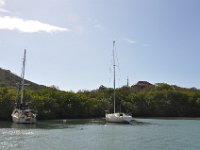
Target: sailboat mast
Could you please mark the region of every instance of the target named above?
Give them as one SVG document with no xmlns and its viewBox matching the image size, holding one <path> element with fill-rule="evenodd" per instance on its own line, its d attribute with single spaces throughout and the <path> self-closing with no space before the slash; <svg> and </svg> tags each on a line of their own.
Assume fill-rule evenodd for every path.
<svg viewBox="0 0 200 150">
<path fill-rule="evenodd" d="M 127 76 L 127 87 L 129 87 L 129 78 Z"/>
<path fill-rule="evenodd" d="M 113 41 L 113 64 L 114 78 L 113 84 L 114 88 L 114 95 L 113 104 L 114 114 L 115 112 L 115 66 L 116 68 L 115 61 L 115 55 L 114 51 L 115 47 L 115 41 Z"/>
<path fill-rule="evenodd" d="M 26 55 L 26 48 L 24 51 L 23 64 L 21 78 L 22 78 L 21 83 L 21 103 L 23 103 L 24 91 L 24 83 L 25 69 Z"/>
</svg>

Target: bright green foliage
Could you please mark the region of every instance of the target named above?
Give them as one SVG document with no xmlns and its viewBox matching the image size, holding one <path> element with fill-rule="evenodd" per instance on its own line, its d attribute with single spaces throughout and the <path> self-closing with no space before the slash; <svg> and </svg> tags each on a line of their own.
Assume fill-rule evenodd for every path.
<svg viewBox="0 0 200 150">
<path fill-rule="evenodd" d="M 143 90 L 134 90 L 126 86 L 116 89 L 116 111 L 121 111 L 125 112 L 130 113 L 134 116 L 153 117 L 159 116 L 162 117 L 200 117 L 200 91 L 196 89 L 187 89 L 161 83 L 163 84 L 157 84 L 151 88 Z M 36 90 L 25 90 L 25 95 L 24 99 L 29 102 L 31 102 L 32 107 L 36 109 L 38 113 L 38 119 L 50 119 L 73 118 L 83 118 L 100 117 L 104 117 L 106 110 L 112 113 L 113 109 L 113 89 L 100 86 L 100 88 L 96 90 L 90 91 L 80 91 L 76 93 L 72 92 L 67 92 L 58 90 L 54 88 L 44 88 Z M 10 116 L 13 109 L 16 97 L 16 90 L 12 89 L 4 88 L 0 88 L 0 119 L 10 119 Z"/>
</svg>

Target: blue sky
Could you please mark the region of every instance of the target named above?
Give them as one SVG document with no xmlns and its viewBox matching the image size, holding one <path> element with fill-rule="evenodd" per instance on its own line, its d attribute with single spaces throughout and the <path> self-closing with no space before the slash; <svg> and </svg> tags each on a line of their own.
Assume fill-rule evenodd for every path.
<svg viewBox="0 0 200 150">
<path fill-rule="evenodd" d="M 48 86 L 55 85 L 64 90 L 71 90 L 75 91 L 96 89 L 101 85 L 112 87 L 112 41 L 116 40 L 116 47 L 119 66 L 117 69 L 117 87 L 125 85 L 128 76 L 131 85 L 141 80 L 147 81 L 151 83 L 163 83 L 173 84 L 184 87 L 195 87 L 200 88 L 200 58 L 200 41 L 200 0 L 58 0 L 0 0 L 0 67 L 12 71 L 20 76 L 22 61 L 23 49 L 27 49 L 27 54 L 26 79 Z"/>
</svg>

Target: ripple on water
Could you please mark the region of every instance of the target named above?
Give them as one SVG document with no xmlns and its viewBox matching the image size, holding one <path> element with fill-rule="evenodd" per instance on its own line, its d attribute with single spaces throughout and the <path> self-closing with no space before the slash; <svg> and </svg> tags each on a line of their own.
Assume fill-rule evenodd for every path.
<svg viewBox="0 0 200 150">
<path fill-rule="evenodd" d="M 19 150 L 26 144 L 25 141 L 26 138 L 30 138 L 30 136 L 34 135 L 34 132 L 29 130 L 18 129 L 4 128 L 5 129 L 0 129 L 0 136 L 1 134 L 0 143 L 0 149 L 3 150 L 13 150 L 11 149 Z"/>
</svg>

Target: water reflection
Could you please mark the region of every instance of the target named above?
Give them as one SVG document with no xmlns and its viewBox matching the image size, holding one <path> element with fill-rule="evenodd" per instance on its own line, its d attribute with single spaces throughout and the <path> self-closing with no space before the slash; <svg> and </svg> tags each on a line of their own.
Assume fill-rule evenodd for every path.
<svg viewBox="0 0 200 150">
<path fill-rule="evenodd" d="M 12 123 L 11 126 L 11 128 L 24 129 L 31 129 L 36 128 L 36 124 L 20 124 Z"/>
<path fill-rule="evenodd" d="M 139 126 L 150 125 L 155 124 L 147 120 L 139 119 L 135 119 L 129 124 L 123 124 L 107 123 L 104 117 L 99 119 L 71 119 L 57 120 L 53 120 L 39 121 L 35 124 L 18 124 L 7 121 L 0 121 L 0 128 L 8 128 L 25 129 L 58 129 L 69 128 L 73 128 L 78 125 L 78 126 L 83 125 L 109 125 L 129 126 Z"/>
<path fill-rule="evenodd" d="M 129 124 L 136 126 L 140 126 L 149 125 L 153 125 L 154 123 L 141 120 L 134 120 Z"/>
</svg>

